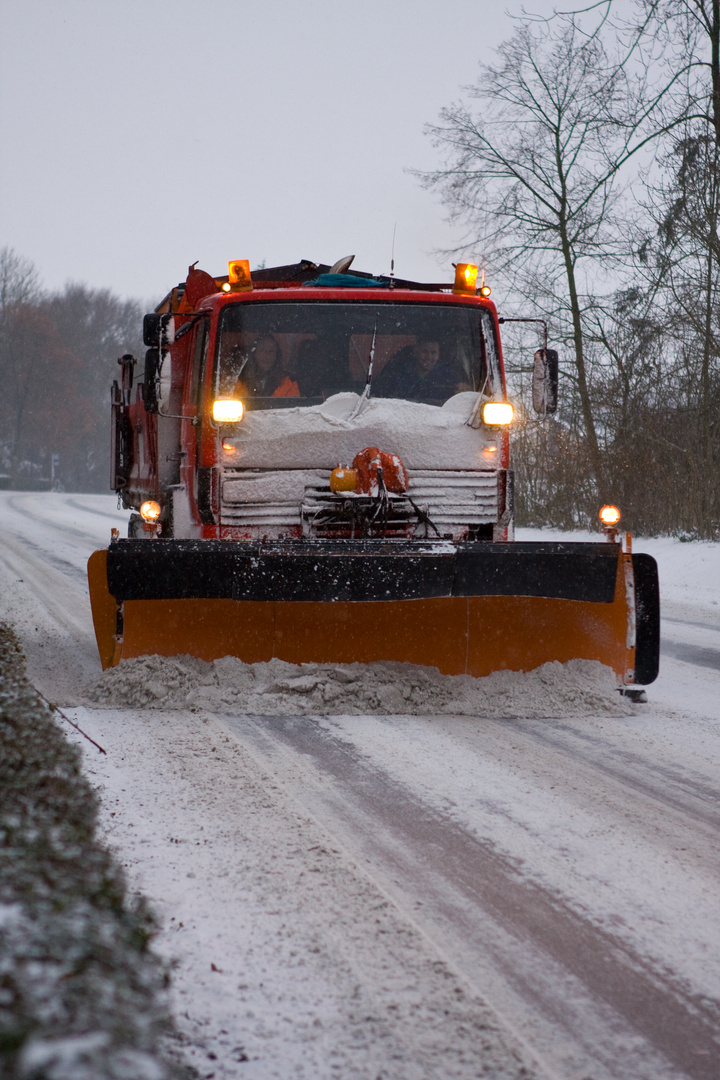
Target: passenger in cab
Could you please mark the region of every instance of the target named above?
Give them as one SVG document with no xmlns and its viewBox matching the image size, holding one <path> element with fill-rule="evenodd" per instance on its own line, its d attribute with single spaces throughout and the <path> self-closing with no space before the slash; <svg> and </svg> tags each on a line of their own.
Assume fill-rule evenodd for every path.
<svg viewBox="0 0 720 1080">
<path fill-rule="evenodd" d="M 241 398 L 280 397 L 299 397 L 298 384 L 287 375 L 283 369 L 278 341 L 270 334 L 259 337 L 255 342 L 248 360 L 241 372 L 235 388 L 235 395 Z"/>
<path fill-rule="evenodd" d="M 460 391 L 473 389 L 470 385 L 462 381 L 456 367 L 441 360 L 441 350 L 439 341 L 431 338 L 421 338 L 414 345 L 403 348 L 391 358 L 371 387 L 375 396 L 420 401 L 445 400 Z"/>
</svg>

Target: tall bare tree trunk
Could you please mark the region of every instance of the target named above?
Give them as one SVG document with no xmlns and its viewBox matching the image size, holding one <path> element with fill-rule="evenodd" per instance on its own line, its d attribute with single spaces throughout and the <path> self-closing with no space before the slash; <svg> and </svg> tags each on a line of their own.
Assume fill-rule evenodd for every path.
<svg viewBox="0 0 720 1080">
<path fill-rule="evenodd" d="M 712 89 L 712 121 L 714 128 L 716 145 L 720 150 L 720 0 L 712 0 L 712 14 L 709 28 L 711 41 L 711 67 Z"/>
<path fill-rule="evenodd" d="M 588 382 L 584 349 L 584 335 L 575 272 L 575 265 L 567 228 L 567 222 L 562 214 L 560 224 L 560 237 L 566 275 L 573 330 L 574 356 L 578 387 L 586 439 L 589 447 L 591 465 L 600 496 L 604 498 L 605 490 L 604 466 L 596 430 Z"/>
</svg>

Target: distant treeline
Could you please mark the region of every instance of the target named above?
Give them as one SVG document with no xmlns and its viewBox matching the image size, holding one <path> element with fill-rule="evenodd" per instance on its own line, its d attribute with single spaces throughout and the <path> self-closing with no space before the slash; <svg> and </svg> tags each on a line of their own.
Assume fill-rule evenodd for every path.
<svg viewBox="0 0 720 1080">
<path fill-rule="evenodd" d="M 141 357 L 143 304 L 133 300 L 122 300 L 107 290 L 94 290 L 82 284 L 69 284 L 59 292 L 42 291 L 34 264 L 7 247 L 0 252 L 0 486 L 19 488 L 48 487 L 52 478 L 63 489 L 82 492 L 108 492 L 110 469 L 110 385 L 118 370 L 116 359 L 126 351 Z"/>
</svg>

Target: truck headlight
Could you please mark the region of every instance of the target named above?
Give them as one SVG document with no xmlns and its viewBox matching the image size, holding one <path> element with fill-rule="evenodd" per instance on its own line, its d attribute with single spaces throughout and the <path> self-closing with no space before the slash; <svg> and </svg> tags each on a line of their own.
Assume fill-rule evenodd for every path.
<svg viewBox="0 0 720 1080">
<path fill-rule="evenodd" d="M 484 423 L 491 426 L 504 426 L 508 425 L 513 421 L 514 415 L 513 406 L 507 402 L 488 402 L 483 407 L 482 415 Z"/>
<path fill-rule="evenodd" d="M 212 417 L 215 422 L 220 423 L 236 423 L 241 421 L 244 415 L 245 410 L 242 402 L 234 398 L 218 398 L 213 402 L 212 409 Z"/>
</svg>

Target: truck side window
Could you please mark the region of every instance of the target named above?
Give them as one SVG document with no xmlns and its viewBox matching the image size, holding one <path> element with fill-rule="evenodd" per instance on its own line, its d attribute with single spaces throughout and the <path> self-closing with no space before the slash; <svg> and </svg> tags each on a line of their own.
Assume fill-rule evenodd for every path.
<svg viewBox="0 0 720 1080">
<path fill-rule="evenodd" d="M 188 381 L 188 404 L 196 407 L 199 413 L 200 408 L 199 391 L 202 382 L 201 375 L 204 370 L 207 357 L 207 349 L 209 337 L 209 319 L 203 318 L 195 329 L 192 351 L 190 379 Z"/>
</svg>

